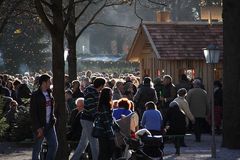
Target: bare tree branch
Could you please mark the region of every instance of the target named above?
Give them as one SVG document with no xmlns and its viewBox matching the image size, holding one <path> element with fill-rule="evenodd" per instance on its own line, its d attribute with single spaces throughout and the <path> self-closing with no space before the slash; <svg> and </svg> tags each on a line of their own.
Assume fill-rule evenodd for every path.
<svg viewBox="0 0 240 160">
<path fill-rule="evenodd" d="M 105 8 L 106 7 L 114 6 L 121 5 L 122 5 L 126 3 L 125 1 L 120 1 L 117 3 L 112 3 L 106 4 Z"/>
<path fill-rule="evenodd" d="M 74 5 L 79 4 L 77 3 L 82 3 L 88 1 L 88 2 L 93 0 L 77 0 L 79 1 L 74 1 Z M 69 7 L 69 5 L 68 5 L 62 9 L 64 10 L 62 11 L 66 11 Z"/>
<path fill-rule="evenodd" d="M 14 14 L 14 16 L 16 16 L 20 15 L 24 13 L 28 13 L 33 15 L 37 15 L 39 13 L 32 11 L 34 10 L 24 9 L 16 9 L 17 14 Z"/>
<path fill-rule="evenodd" d="M 51 9 L 52 8 L 52 4 L 51 4 L 44 0 L 40 0 L 42 1 L 40 2 L 46 6 Z"/>
<path fill-rule="evenodd" d="M 137 10 L 137 1 L 135 0 L 134 5 L 134 13 L 136 16 L 136 17 L 140 19 L 140 23 L 142 24 L 143 20 L 143 18 L 138 15 Z"/>
<path fill-rule="evenodd" d="M 163 3 L 153 3 L 155 4 L 154 7 L 148 3 L 152 3 L 154 2 L 149 2 L 146 4 L 144 4 L 140 1 L 142 0 L 137 0 L 140 5 L 141 6 L 145 8 L 156 9 L 158 9 L 163 6 L 166 7 L 167 5 Z M 148 1 L 149 1 L 150 0 L 148 0 Z M 148 5 L 147 6 L 147 4 L 148 4 Z"/>
<path fill-rule="evenodd" d="M 114 24 L 108 24 L 101 22 L 92 22 L 91 25 L 102 25 L 107 27 L 111 27 L 124 28 L 133 30 L 137 30 L 137 27 L 131 26 L 120 25 Z"/>
<path fill-rule="evenodd" d="M 148 0 L 148 2 L 158 5 L 167 7 L 166 6 L 168 5 L 165 3 L 157 2 L 152 0 Z"/>
<path fill-rule="evenodd" d="M 50 32 L 54 30 L 53 25 L 50 21 L 46 14 L 45 13 L 42 5 L 40 0 L 34 0 L 34 2 L 36 6 L 37 11 L 40 17 L 44 22 L 46 26 Z"/>
<path fill-rule="evenodd" d="M 88 22 L 79 32 L 76 37 L 78 39 L 82 33 L 86 30 L 88 26 L 90 26 L 92 22 L 95 18 L 106 6 L 107 0 L 105 0 L 104 4 L 96 11 Z"/>
<path fill-rule="evenodd" d="M 75 0 L 70 0 L 69 3 L 68 7 L 69 5 L 67 12 L 67 14 L 64 14 L 65 19 L 64 22 L 64 29 L 66 27 L 70 19 L 71 13 L 73 9 L 74 6 L 75 8 L 74 1 Z M 65 13 L 64 11 L 63 13 Z"/>
<path fill-rule="evenodd" d="M 93 2 L 89 1 L 85 7 L 83 9 L 78 15 L 77 17 L 76 15 L 75 21 L 76 21 L 81 17 L 91 4 Z"/>
</svg>

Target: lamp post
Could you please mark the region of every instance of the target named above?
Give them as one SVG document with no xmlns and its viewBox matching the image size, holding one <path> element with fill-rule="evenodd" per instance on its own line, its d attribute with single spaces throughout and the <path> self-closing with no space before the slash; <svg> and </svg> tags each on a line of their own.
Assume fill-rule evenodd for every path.
<svg viewBox="0 0 240 160">
<path fill-rule="evenodd" d="M 212 84 L 213 84 L 214 78 L 214 65 L 218 63 L 219 62 L 220 52 L 220 51 L 216 45 L 212 45 L 207 46 L 207 48 L 203 48 L 204 55 L 207 65 L 208 63 L 211 67 L 211 72 L 212 72 L 211 76 L 211 80 Z M 214 104 L 214 89 L 213 85 L 212 86 L 211 84 L 212 89 L 211 96 L 211 102 L 210 100 L 211 108 L 211 113 L 212 117 L 211 119 L 212 127 L 211 125 L 212 137 L 212 141 L 211 152 L 212 158 L 216 158 L 216 150 L 215 133 L 215 127 Z"/>
</svg>

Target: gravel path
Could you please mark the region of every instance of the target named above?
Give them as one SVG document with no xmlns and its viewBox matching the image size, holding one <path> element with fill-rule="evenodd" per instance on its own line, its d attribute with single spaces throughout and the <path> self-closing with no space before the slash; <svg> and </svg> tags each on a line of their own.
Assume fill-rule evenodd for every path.
<svg viewBox="0 0 240 160">
<path fill-rule="evenodd" d="M 166 144 L 164 150 L 165 153 L 164 160 L 213 160 L 211 157 L 211 136 L 209 135 L 203 135 L 201 143 L 196 143 L 194 139 L 194 136 L 190 135 L 192 136 L 186 136 L 185 140 L 188 147 L 182 147 L 181 150 L 181 155 L 179 156 L 175 156 L 175 149 L 173 145 L 174 144 Z M 6 143 L 0 143 L 0 160 L 30 160 L 31 158 L 31 146 L 28 146 L 5 142 Z M 216 138 L 217 152 L 217 160 L 240 160 L 240 150 L 231 150 L 224 148 L 220 148 L 221 142 L 221 136 L 217 136 Z"/>
</svg>

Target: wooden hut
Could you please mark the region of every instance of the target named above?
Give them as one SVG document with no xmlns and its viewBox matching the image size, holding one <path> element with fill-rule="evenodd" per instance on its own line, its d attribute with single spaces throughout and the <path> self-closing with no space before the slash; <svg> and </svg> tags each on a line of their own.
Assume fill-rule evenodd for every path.
<svg viewBox="0 0 240 160">
<path fill-rule="evenodd" d="M 139 26 L 138 30 L 130 50 L 127 56 L 127 61 L 136 61 L 140 63 L 141 78 L 147 75 L 153 78 L 159 77 L 167 74 L 172 76 L 175 84 L 179 82 L 180 75 L 186 74 L 191 78 L 201 77 L 206 88 L 209 91 L 212 84 L 210 74 L 212 74 L 210 66 L 206 64 L 203 53 L 203 48 L 206 48 L 208 45 L 213 44 L 218 46 L 221 52 L 220 61 L 215 67 L 214 71 L 215 79 L 221 80 L 223 71 L 222 65 L 223 51 L 223 27 L 222 23 L 212 23 L 211 25 L 206 22 L 167 22 L 162 23 L 152 22 L 145 22 Z"/>
</svg>

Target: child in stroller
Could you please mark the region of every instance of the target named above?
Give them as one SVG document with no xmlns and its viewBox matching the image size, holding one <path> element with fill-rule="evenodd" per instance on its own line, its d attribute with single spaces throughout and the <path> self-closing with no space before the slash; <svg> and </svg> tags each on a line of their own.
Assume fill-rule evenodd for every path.
<svg viewBox="0 0 240 160">
<path fill-rule="evenodd" d="M 163 137 L 160 135 L 156 136 L 152 136 L 150 132 L 146 129 L 142 129 L 138 131 L 137 130 L 136 135 L 137 139 L 139 140 L 141 145 L 138 146 L 134 151 L 132 155 L 132 159 L 137 160 L 143 159 L 146 160 L 162 160 L 163 158 L 163 147 L 164 149 Z"/>
<path fill-rule="evenodd" d="M 128 116 L 125 117 L 118 121 L 117 122 L 120 127 L 121 132 L 117 133 L 115 141 L 118 147 L 124 150 L 121 158 L 117 159 L 120 160 L 162 160 L 163 154 L 163 140 L 162 136 L 152 136 L 150 132 L 146 129 L 142 129 L 138 131 L 138 115 L 134 112 Z"/>
</svg>

